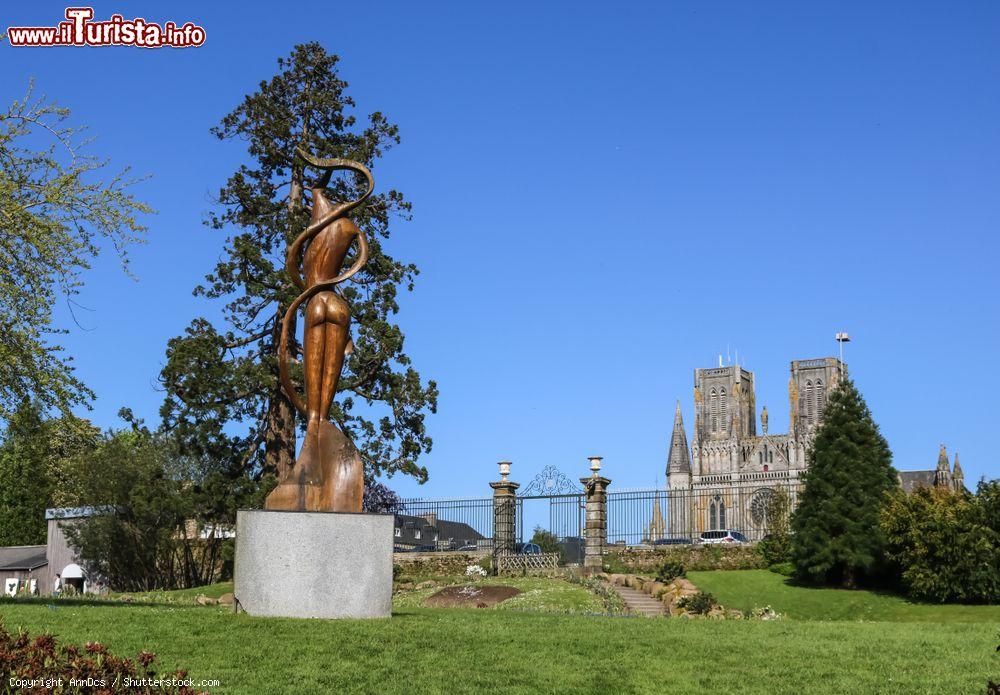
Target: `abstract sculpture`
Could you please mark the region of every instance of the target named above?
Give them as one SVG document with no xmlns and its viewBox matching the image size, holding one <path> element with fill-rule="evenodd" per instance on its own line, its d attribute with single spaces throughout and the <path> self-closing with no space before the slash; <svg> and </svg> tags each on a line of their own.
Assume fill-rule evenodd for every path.
<svg viewBox="0 0 1000 695">
<path fill-rule="evenodd" d="M 284 474 L 265 502 L 265 509 L 291 511 L 361 512 L 364 489 L 364 469 L 359 453 L 350 439 L 329 420 L 329 413 L 341 374 L 345 357 L 353 348 L 350 337 L 350 306 L 337 291 L 337 286 L 357 273 L 368 260 L 368 243 L 364 233 L 346 216 L 370 196 L 374 188 L 373 176 L 364 165 L 347 159 L 319 159 L 301 150 L 296 153 L 309 165 L 324 171 L 312 190 L 311 224 L 287 247 L 286 272 L 301 292 L 288 307 L 282 319 L 278 358 L 281 384 L 292 403 L 307 420 L 305 438 L 298 459 Z M 365 177 L 368 188 L 359 199 L 333 205 L 324 192 L 335 170 L 351 170 Z M 296 391 L 289 373 L 289 343 L 297 312 L 304 304 L 303 356 L 305 403 Z M 341 272 L 348 251 L 356 239 L 359 247 L 356 259 L 348 270 Z"/>
</svg>

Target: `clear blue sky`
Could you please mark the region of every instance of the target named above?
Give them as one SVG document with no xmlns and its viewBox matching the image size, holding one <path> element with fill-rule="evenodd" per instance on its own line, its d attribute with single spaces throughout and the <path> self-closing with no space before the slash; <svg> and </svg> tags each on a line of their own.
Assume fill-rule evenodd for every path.
<svg viewBox="0 0 1000 695">
<path fill-rule="evenodd" d="M 79 301 L 89 309 L 63 341 L 98 398 L 90 415 L 102 428 L 118 424 L 114 413 L 124 404 L 154 423 L 162 395 L 154 389 L 166 342 L 198 315 L 215 316 L 218 307 L 190 293 L 219 255 L 225 238 L 201 225 L 213 195 L 244 154 L 237 143 L 220 144 L 207 132 L 299 42 L 318 40 L 338 55 L 361 112 L 381 109 L 400 125 L 404 144 L 388 154 L 377 173 L 377 185 L 399 187 L 414 203 L 414 221 L 397 225 L 390 250 L 423 270 L 399 317 L 416 367 L 441 385 L 440 411 L 427 422 L 436 444 L 426 460 L 432 479 L 423 489 L 396 476 L 390 483 L 404 494 L 486 494 L 500 458 L 515 461 L 513 477 L 525 483 L 546 464 L 583 476 L 589 454 L 601 454 L 616 487 L 661 483 L 676 398 L 691 429 L 693 368 L 713 366 L 729 346 L 757 376 L 757 406 L 769 405 L 772 432 L 786 431 L 788 361 L 835 354 L 834 331 L 851 331 L 847 362 L 893 450 L 899 469 L 933 467 L 940 442 L 960 453 L 968 482 L 998 475 L 996 385 L 990 376 L 1000 345 L 997 316 L 1000 203 L 1000 4 L 992 3 L 392 3 L 118 3 L 97 3 L 98 20 L 117 12 L 154 21 L 196 21 L 208 30 L 204 47 L 180 50 L 1 47 L 0 98 L 20 97 L 30 76 L 98 138 L 93 149 L 153 177 L 138 189 L 157 209 L 146 246 L 133 250 L 137 284 L 123 276 L 110 255 L 94 266 Z M 52 25 L 61 18 L 65 2 L 6 3 L 2 25 Z"/>
</svg>

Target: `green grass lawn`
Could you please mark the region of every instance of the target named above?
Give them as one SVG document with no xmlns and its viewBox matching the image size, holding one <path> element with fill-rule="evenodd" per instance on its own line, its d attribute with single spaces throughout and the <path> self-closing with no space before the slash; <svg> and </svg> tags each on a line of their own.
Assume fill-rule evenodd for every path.
<svg viewBox="0 0 1000 695">
<path fill-rule="evenodd" d="M 475 583 L 481 585 L 496 585 L 511 586 L 520 589 L 522 593 L 489 609 L 502 611 L 517 610 L 540 611 L 552 613 L 603 613 L 605 609 L 601 600 L 589 590 L 569 582 L 538 577 L 512 578 L 502 578 L 492 577 Z M 420 607 L 424 599 L 439 591 L 440 587 L 396 594 L 393 604 L 396 610 Z"/>
<path fill-rule="evenodd" d="M 995 652 L 999 620 L 995 607 L 923 607 L 925 622 L 915 622 L 904 601 L 853 591 L 855 606 L 881 606 L 878 621 L 858 622 L 839 601 L 842 592 L 785 587 L 781 576 L 765 572 L 692 573 L 692 580 L 735 608 L 770 603 L 782 612 L 796 613 L 797 591 L 813 591 L 798 617 L 828 618 L 843 614 L 844 620 L 724 621 L 612 617 L 526 610 L 542 608 L 555 611 L 584 610 L 591 599 L 577 594 L 582 588 L 556 579 L 503 579 L 525 590 L 521 610 L 432 609 L 417 607 L 427 590 L 397 597 L 393 618 L 379 621 L 319 621 L 257 618 L 233 614 L 228 607 L 199 607 L 189 604 L 198 590 L 180 600 L 160 600 L 152 604 L 0 601 L 0 614 L 9 628 L 25 627 L 34 633 L 51 632 L 68 642 L 102 641 L 124 657 L 145 650 L 156 651 L 161 669 L 186 668 L 195 679 L 219 679 L 221 693 L 464 693 L 468 692 L 651 693 L 982 693 L 988 677 L 1000 678 L 1000 657 Z M 205 595 L 229 588 L 222 584 Z"/>
<path fill-rule="evenodd" d="M 1000 676 L 1000 661 L 994 654 L 996 625 L 984 623 L 875 623 L 784 621 L 779 622 L 656 620 L 482 610 L 402 609 L 385 621 L 313 621 L 253 618 L 216 608 L 127 604 L 93 606 L 89 605 L 0 604 L 0 612 L 9 627 L 24 626 L 33 632 L 50 631 L 71 642 L 102 641 L 123 656 L 147 649 L 157 653 L 162 668 L 186 667 L 194 678 L 220 679 L 218 692 L 265 693 L 369 692 L 373 693 L 548 692 L 657 693 L 737 692 L 750 693 L 966 693 L 982 691 L 988 675 Z"/>
<path fill-rule="evenodd" d="M 896 595 L 866 591 L 798 586 L 786 577 L 766 570 L 737 570 L 731 571 L 688 572 L 688 578 L 701 589 L 710 592 L 726 607 L 747 610 L 768 605 L 789 618 L 807 620 L 993 622 L 1000 625 L 1000 605 L 986 606 L 949 604 L 944 605 L 915 603 Z"/>
<path fill-rule="evenodd" d="M 120 599 L 126 596 L 137 602 L 152 603 L 173 603 L 194 605 L 198 596 L 203 595 L 210 598 L 216 598 L 233 591 L 233 582 L 222 582 L 217 584 L 202 586 L 197 588 L 165 591 L 135 592 L 114 593 L 108 598 Z"/>
</svg>

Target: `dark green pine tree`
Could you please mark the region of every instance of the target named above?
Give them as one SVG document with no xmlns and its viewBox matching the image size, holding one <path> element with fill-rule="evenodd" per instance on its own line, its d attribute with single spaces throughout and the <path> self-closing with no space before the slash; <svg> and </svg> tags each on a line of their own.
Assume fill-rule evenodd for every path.
<svg viewBox="0 0 1000 695">
<path fill-rule="evenodd" d="M 886 542 L 879 525 L 879 515 L 887 492 L 897 485 L 897 475 L 892 466 L 892 454 L 860 393 L 850 379 L 844 378 L 831 394 L 809 450 L 809 468 L 805 475 L 805 484 L 792 519 L 792 555 L 799 577 L 813 582 L 839 584 L 850 588 L 876 574 L 884 562 Z"/>
<path fill-rule="evenodd" d="M 43 421 L 35 407 L 26 403 L 15 412 L 8 425 L 0 451 L 0 545 L 33 545 L 46 543 L 45 505 L 51 496 L 52 482 L 48 468 Z"/>
<path fill-rule="evenodd" d="M 224 302 L 224 322 L 194 319 L 185 334 L 170 340 L 161 379 L 167 394 L 161 411 L 165 427 L 180 443 L 184 455 L 222 469 L 234 477 L 281 473 L 294 462 L 296 447 L 295 411 L 279 384 L 276 358 L 281 316 L 298 293 L 284 271 L 286 247 L 308 224 L 309 186 L 319 172 L 307 170 L 293 154 L 299 147 L 318 157 L 342 157 L 360 161 L 374 171 L 384 152 L 399 142 L 398 128 L 376 110 L 360 124 L 353 114 L 355 104 L 337 70 L 338 57 L 325 52 L 317 42 L 296 46 L 289 57 L 278 60 L 279 72 L 242 101 L 212 132 L 221 140 L 246 143 L 247 159 L 228 179 L 219 194 L 220 209 L 209 219 L 209 227 L 230 234 L 220 260 L 196 294 Z M 389 237 L 391 220 L 409 217 L 410 205 L 400 192 L 376 186 L 376 193 L 350 216 L 368 236 L 371 256 L 364 270 L 339 288 L 352 307 L 353 354 L 347 359 L 331 418 L 354 439 L 365 463 L 368 481 L 379 474 L 401 472 L 425 481 L 427 474 L 417 459 L 432 446 L 423 421 L 426 413 L 436 410 L 437 389 L 433 381 L 424 382 L 403 349 L 404 335 L 392 317 L 398 312 L 397 293 L 401 288 L 412 289 L 417 267 L 393 259 L 381 243 Z M 361 182 L 347 176 L 329 182 L 328 197 L 335 202 L 358 197 Z"/>
<path fill-rule="evenodd" d="M 66 465 L 73 457 L 92 448 L 97 440 L 98 431 L 86 421 L 70 415 L 49 419 L 43 418 L 38 405 L 25 401 L 14 413 L 10 419 L 0 441 L 0 546 L 45 544 L 46 540 L 45 508 L 63 503 L 61 492 L 65 489 L 68 476 Z"/>
</svg>

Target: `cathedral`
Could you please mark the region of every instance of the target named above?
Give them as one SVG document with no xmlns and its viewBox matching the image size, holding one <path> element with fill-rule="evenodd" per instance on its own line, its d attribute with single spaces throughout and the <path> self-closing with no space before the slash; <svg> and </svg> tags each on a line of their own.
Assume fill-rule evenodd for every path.
<svg viewBox="0 0 1000 695">
<path fill-rule="evenodd" d="M 767 533 L 767 514 L 772 497 L 779 488 L 785 491 L 792 507 L 801 485 L 800 477 L 807 467 L 806 453 L 830 393 L 847 369 L 839 359 L 826 358 L 792 361 L 789 385 L 790 428 L 787 434 L 769 434 L 767 407 L 761 411 L 759 433 L 755 396 L 754 374 L 739 365 L 694 370 L 694 425 L 690 450 L 678 401 L 667 464 L 667 536 L 692 537 L 709 530 L 738 529 L 752 539 L 758 539 Z"/>
<path fill-rule="evenodd" d="M 912 471 L 900 471 L 897 476 L 901 486 L 905 491 L 910 492 L 921 486 L 950 488 L 956 492 L 961 492 L 966 490 L 964 483 L 964 474 L 960 465 L 958 453 L 954 454 L 954 462 L 953 467 L 949 461 L 946 446 L 941 443 L 936 469 Z"/>
</svg>

